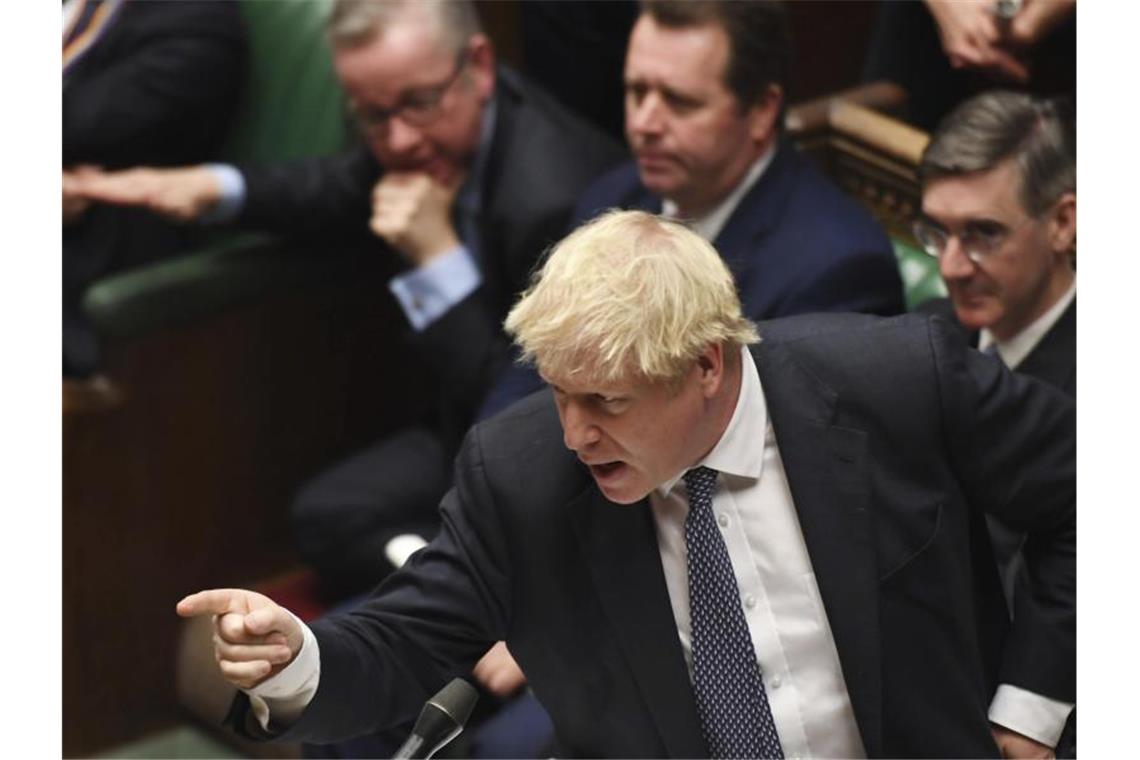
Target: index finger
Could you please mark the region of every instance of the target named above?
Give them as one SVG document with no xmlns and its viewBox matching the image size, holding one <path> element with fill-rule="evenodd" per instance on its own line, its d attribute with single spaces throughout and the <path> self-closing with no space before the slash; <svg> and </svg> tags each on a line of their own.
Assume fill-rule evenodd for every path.
<svg viewBox="0 0 1140 760">
<path fill-rule="evenodd" d="M 238 589 L 213 589 L 199 592 L 183 598 L 177 605 L 176 610 L 178 615 L 184 617 L 194 617 L 208 614 L 213 615 L 222 615 L 233 612 L 244 613 L 248 611 L 244 593 Z"/>
</svg>

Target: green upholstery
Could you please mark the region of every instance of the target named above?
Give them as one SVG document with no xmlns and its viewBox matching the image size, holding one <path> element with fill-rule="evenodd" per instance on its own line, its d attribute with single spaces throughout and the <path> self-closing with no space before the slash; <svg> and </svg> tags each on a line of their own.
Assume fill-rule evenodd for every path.
<svg viewBox="0 0 1140 760">
<path fill-rule="evenodd" d="M 262 163 L 338 152 L 348 144 L 351 134 L 345 114 L 343 93 L 335 76 L 323 25 L 330 6 L 329 0 L 243 0 L 241 8 L 248 21 L 252 53 L 245 97 L 221 158 L 227 162 Z M 101 335 L 123 338 L 146 334 L 156 329 L 188 324 L 279 290 L 335 276 L 338 263 L 315 251 L 311 256 L 299 252 L 283 253 L 268 236 L 240 234 L 222 228 L 211 235 L 217 242 L 184 256 L 108 277 L 93 284 L 84 296 L 84 311 Z"/>
<path fill-rule="evenodd" d="M 934 298 L 946 296 L 947 292 L 939 273 L 937 261 L 926 253 L 907 242 L 892 237 L 892 245 L 898 261 L 900 274 L 904 287 L 904 293 L 907 310 L 913 310 L 921 303 Z"/>
<path fill-rule="evenodd" d="M 383 266 L 382 260 L 370 262 L 333 255 L 324 250 L 288 247 L 265 235 L 241 234 L 219 242 L 189 255 L 103 279 L 90 288 L 84 296 L 84 309 L 102 335 L 122 339 L 147 334 L 160 329 L 183 327 L 222 312 L 263 298 L 321 286 L 356 283 L 365 277 L 374 277 Z"/>
<path fill-rule="evenodd" d="M 331 4 L 329 0 L 293 0 L 289 1 L 243 0 L 241 7 L 249 25 L 252 55 L 247 97 L 223 155 L 226 161 L 261 163 L 304 156 L 334 153 L 344 148 L 349 136 L 343 94 L 332 66 L 330 51 L 324 33 L 324 23 Z"/>
</svg>

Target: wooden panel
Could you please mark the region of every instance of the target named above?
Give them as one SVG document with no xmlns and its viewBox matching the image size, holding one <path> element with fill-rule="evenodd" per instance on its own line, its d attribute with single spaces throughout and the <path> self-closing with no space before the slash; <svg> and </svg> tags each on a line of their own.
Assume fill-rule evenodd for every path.
<svg viewBox="0 0 1140 760">
<path fill-rule="evenodd" d="M 425 373 L 402 348 L 396 336 L 405 326 L 391 299 L 370 282 L 349 292 L 333 289 L 271 302 L 222 316 L 193 328 L 159 334 L 108 349 L 108 375 L 122 395 L 118 405 L 73 405 L 63 417 L 63 747 L 65 756 L 87 755 L 162 727 L 176 715 L 173 667 L 179 624 L 172 607 L 183 594 L 204 587 L 249 582 L 295 566 L 286 509 L 298 485 L 316 470 L 410 418 L 424 402 Z"/>
</svg>

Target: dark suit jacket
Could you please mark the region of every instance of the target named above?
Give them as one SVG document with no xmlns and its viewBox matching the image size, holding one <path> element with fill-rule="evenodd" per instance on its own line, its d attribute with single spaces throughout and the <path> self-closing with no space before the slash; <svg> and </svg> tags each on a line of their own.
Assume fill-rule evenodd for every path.
<svg viewBox="0 0 1140 760">
<path fill-rule="evenodd" d="M 444 384 L 443 394 L 456 405 L 463 429 L 489 383 L 506 360 L 508 345 L 499 327 L 516 295 L 525 288 L 530 272 L 544 250 L 562 236 L 578 194 L 590 179 L 619 160 L 623 154 L 619 145 L 505 67 L 499 67 L 496 91 L 497 117 L 483 178 L 479 250 L 484 283 L 478 290 L 421 333 L 409 336 Z M 344 155 L 272 167 L 243 167 L 248 193 L 241 220 L 248 224 L 328 241 L 353 236 L 372 255 L 395 256 L 368 231 L 372 190 L 383 170 L 363 144 Z"/>
<path fill-rule="evenodd" d="M 758 320 L 818 311 L 847 311 L 889 315 L 905 312 L 903 288 L 889 240 L 867 212 L 820 173 L 792 144 L 782 142 L 768 168 L 739 204 L 713 243 L 733 272 L 746 316 Z M 599 179 L 581 196 L 575 213 L 578 223 L 607 208 L 640 209 L 659 214 L 663 202 L 642 185 L 635 163 L 628 163 Z"/>
<path fill-rule="evenodd" d="M 1052 697 L 1072 700 L 1075 690 L 1075 458 L 1073 401 L 1048 386 L 1021 378 L 972 351 L 944 321 L 914 314 L 888 320 L 854 315 L 815 315 L 765 323 L 754 352 L 768 408 L 864 744 L 869 756 L 996 756 L 986 717 L 995 678 Z M 449 677 L 465 673 L 493 640 L 506 639 L 569 752 L 585 756 L 694 757 L 706 754 L 659 557 L 649 503 L 621 506 L 606 501 L 574 454 L 565 449 L 551 396 L 543 391 L 471 430 L 457 464 L 456 486 L 442 501 L 442 532 L 355 613 L 314 624 L 321 660 L 320 685 L 311 704 L 284 738 L 326 741 L 408 718 Z M 978 638 L 983 624 L 1008 625 L 995 576 L 981 577 L 973 570 L 971 528 L 980 509 L 994 512 L 1030 533 L 1034 566 L 1043 582 L 1041 597 L 1030 600 L 1004 642 Z M 233 716 L 247 733 L 257 734 L 240 710 Z M 1000 674 L 988 672 L 987 661 L 1000 654 Z"/>
<path fill-rule="evenodd" d="M 247 50 L 246 26 L 235 2 L 143 2 L 131 0 L 116 12 L 97 41 L 76 61 L 64 79 L 62 95 L 62 165 L 88 163 L 114 169 L 139 165 L 178 166 L 216 158 L 244 82 Z M 96 361 L 94 335 L 77 310 L 84 291 L 98 277 L 180 252 L 198 240 L 192 228 L 174 224 L 139 209 L 95 205 L 63 233 L 64 359 L 76 375 L 92 370 Z"/>
<path fill-rule="evenodd" d="M 1076 319 L 1077 303 L 1075 298 L 1057 322 L 1018 366 L 1016 372 L 1038 379 L 1060 389 L 1075 399 L 1077 387 L 1076 346 Z M 1031 580 L 1025 570 L 1020 552 L 1023 536 L 991 516 L 987 521 L 989 535 L 1007 596 L 1015 599 L 1030 593 Z M 938 298 L 919 305 L 919 311 L 942 316 L 958 329 L 971 346 L 978 346 L 979 332 L 969 330 L 958 321 L 951 301 L 947 298 Z M 1076 757 L 1076 714 L 1074 710 L 1057 747 L 1057 757 Z"/>
<path fill-rule="evenodd" d="M 1016 371 L 1044 381 L 1064 391 L 1075 398 L 1077 386 L 1076 349 L 1076 319 L 1077 303 L 1075 297 L 1057 322 L 1018 366 Z M 971 346 L 978 346 L 979 332 L 967 330 L 957 319 L 952 303 L 948 298 L 939 298 L 926 302 L 919 307 L 920 311 L 940 315 L 948 320 L 961 331 Z"/>
</svg>

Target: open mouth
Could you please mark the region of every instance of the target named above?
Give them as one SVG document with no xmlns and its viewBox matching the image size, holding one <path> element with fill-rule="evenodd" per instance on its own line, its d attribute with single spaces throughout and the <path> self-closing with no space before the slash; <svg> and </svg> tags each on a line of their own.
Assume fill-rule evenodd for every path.
<svg viewBox="0 0 1140 760">
<path fill-rule="evenodd" d="M 595 478 L 601 480 L 610 478 L 617 474 L 625 466 L 623 462 L 619 461 L 606 463 L 589 465 L 590 470 Z"/>
</svg>

